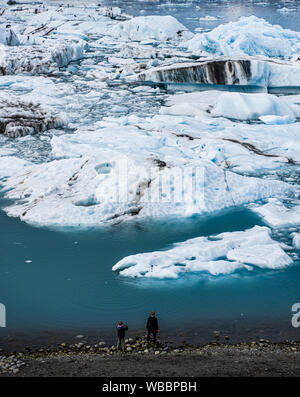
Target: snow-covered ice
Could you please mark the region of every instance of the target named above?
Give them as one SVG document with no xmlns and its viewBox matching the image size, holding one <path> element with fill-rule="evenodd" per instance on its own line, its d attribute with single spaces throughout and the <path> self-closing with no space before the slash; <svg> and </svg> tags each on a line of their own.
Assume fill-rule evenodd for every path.
<svg viewBox="0 0 300 397">
<path fill-rule="evenodd" d="M 267 203 L 261 206 L 253 207 L 252 210 L 262 216 L 266 223 L 273 227 L 279 227 L 295 225 L 300 225 L 300 206 L 291 206 L 289 207 L 285 205 L 278 199 L 273 198 L 269 199 Z"/>
<path fill-rule="evenodd" d="M 231 93 L 223 92 L 218 98 L 215 107 L 211 109 L 212 116 L 219 117 L 223 117 L 241 120 L 252 120 L 260 118 L 263 116 L 286 116 L 294 121 L 295 117 L 295 114 L 293 110 L 284 100 L 273 95 L 262 93 L 255 94 Z M 299 116 L 300 114 L 300 106 L 299 108 Z"/>
<path fill-rule="evenodd" d="M 293 236 L 293 245 L 296 249 L 300 249 L 300 233 L 294 233 Z"/>
<path fill-rule="evenodd" d="M 3 26 L 0 26 L 0 43 L 9 46 L 14 46 L 19 44 L 19 40 L 17 36 L 14 31 L 10 28 L 7 28 Z"/>
<path fill-rule="evenodd" d="M 119 39 L 129 41 L 133 40 L 134 41 L 155 40 L 159 41 L 187 39 L 193 37 L 193 34 L 183 25 L 172 16 L 158 16 L 142 16 L 133 18 L 130 20 L 115 25 L 111 31 L 110 34 Z"/>
<path fill-rule="evenodd" d="M 98 226 L 108 221 L 134 218 L 188 216 L 195 214 L 203 214 L 273 196 L 282 196 L 293 188 L 284 182 L 242 176 L 226 170 L 205 158 L 198 158 L 197 152 L 181 143 L 175 135 L 163 137 L 160 132 L 151 134 L 139 128 L 122 126 L 118 127 L 103 128 L 98 130 L 78 132 L 74 135 L 64 135 L 52 138 L 53 155 L 58 159 L 47 163 L 26 168 L 26 173 L 19 172 L 3 184 L 7 197 L 17 201 L 6 209 L 9 215 L 16 216 L 29 223 L 52 226 L 70 226 L 77 227 Z M 182 172 L 183 182 L 179 179 Z"/>
<path fill-rule="evenodd" d="M 300 33 L 282 28 L 252 16 L 221 25 L 205 33 L 194 34 L 172 16 L 151 15 L 135 17 L 125 14 L 118 8 L 109 9 L 95 4 L 71 4 L 67 7 L 46 1 L 35 5 L 27 3 L 18 11 L 8 6 L 0 17 L 0 133 L 0 174 L 2 195 L 11 200 L 3 210 L 9 215 L 36 226 L 88 228 L 137 219 L 142 221 L 149 218 L 169 220 L 217 213 L 222 210 L 245 206 L 254 211 L 272 228 L 284 228 L 298 225 L 300 144 L 299 136 L 300 100 L 300 65 L 299 61 Z M 127 276 L 176 277 L 183 272 L 204 271 L 214 274 L 225 274 L 255 266 L 267 268 L 283 268 L 291 262 L 278 243 L 271 239 L 269 229 L 256 227 L 250 231 L 227 233 L 214 237 L 189 240 L 168 250 L 134 256 L 136 263 L 132 266 L 126 258 L 120 262 L 127 265 L 120 273 Z M 196 20 L 208 27 L 217 23 L 216 18 L 198 14 Z M 292 238 L 294 247 L 298 245 L 296 233 Z"/>
<path fill-rule="evenodd" d="M 257 226 L 253 228 L 245 231 L 228 233 L 223 233 L 216 236 L 204 237 L 200 237 L 174 244 L 173 248 L 163 251 L 158 251 L 133 255 L 124 258 L 113 266 L 113 271 L 119 271 L 121 276 L 131 277 L 166 278 L 176 278 L 183 273 L 205 272 L 214 275 L 229 274 L 241 269 L 252 270 L 253 266 L 261 268 L 274 269 L 280 269 L 289 266 L 292 262 L 291 258 L 285 253 L 278 243 L 273 240 L 270 235 L 270 229 Z"/>
<path fill-rule="evenodd" d="M 66 123 L 66 117 L 63 115 L 59 116 L 50 110 L 43 109 L 39 104 L 31 102 L 22 101 L 19 97 L 11 95 L 4 95 L 3 92 L 0 96 L 0 133 L 13 138 L 40 133 L 50 129 L 63 127 Z"/>
<path fill-rule="evenodd" d="M 239 56 L 244 55 L 255 56 L 259 55 L 274 58 L 290 58 L 294 55 L 299 55 L 300 47 L 300 32 L 284 29 L 278 25 L 273 25 L 262 19 L 255 16 L 242 17 L 237 21 L 219 25 L 210 32 L 197 34 L 185 44 L 189 51 L 201 54 L 201 53 L 222 55 Z"/>
</svg>

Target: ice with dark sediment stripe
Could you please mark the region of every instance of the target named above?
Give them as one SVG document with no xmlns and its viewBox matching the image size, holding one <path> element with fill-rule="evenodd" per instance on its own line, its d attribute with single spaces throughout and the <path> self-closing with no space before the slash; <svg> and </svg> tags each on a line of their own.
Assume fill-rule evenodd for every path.
<svg viewBox="0 0 300 397">
<path fill-rule="evenodd" d="M 152 68 L 142 72 L 137 76 L 138 80 L 160 83 L 208 84 L 215 85 L 235 85 L 248 86 L 271 87 L 300 87 L 300 64 L 297 62 L 286 62 L 277 60 L 273 60 L 254 58 L 231 58 L 216 58 L 201 60 L 189 63 L 182 63 L 161 67 Z"/>
<path fill-rule="evenodd" d="M 19 40 L 13 29 L 12 29 L 9 27 L 6 28 L 6 27 L 0 25 L 0 44 L 6 45 L 9 46 L 14 46 L 19 45 Z"/>
<path fill-rule="evenodd" d="M 28 135 L 33 135 L 54 128 L 62 127 L 65 123 L 64 118 L 62 118 L 53 112 L 49 110 L 48 111 L 38 104 L 30 102 L 26 102 L 15 96 L 1 94 L 0 99 L 0 133 L 13 138 L 22 137 Z"/>
<path fill-rule="evenodd" d="M 67 66 L 71 61 L 75 61 L 83 58 L 84 53 L 84 49 L 86 45 L 84 42 L 74 43 L 65 41 L 55 42 L 50 40 L 44 45 L 31 45 L 15 47 L 11 47 L 7 48 L 4 55 L 1 60 L 0 67 L 0 75 L 11 75 L 23 73 L 35 75 L 56 73 L 59 67 Z"/>
</svg>

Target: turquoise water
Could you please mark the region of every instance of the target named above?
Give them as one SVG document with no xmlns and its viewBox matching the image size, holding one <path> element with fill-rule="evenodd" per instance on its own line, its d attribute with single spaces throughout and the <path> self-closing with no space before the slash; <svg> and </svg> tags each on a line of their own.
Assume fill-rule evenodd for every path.
<svg viewBox="0 0 300 397">
<path fill-rule="evenodd" d="M 300 299 L 299 281 L 300 277 L 300 266 L 295 266 L 283 271 L 269 271 L 239 272 L 233 275 L 216 277 L 194 274 L 176 280 L 154 281 L 122 278 L 111 270 L 113 264 L 126 255 L 166 248 L 174 242 L 202 235 L 207 235 L 227 231 L 242 230 L 261 223 L 257 216 L 245 209 L 240 208 L 230 212 L 224 212 L 212 217 L 196 218 L 184 222 L 136 223 L 118 225 L 104 229 L 81 232 L 61 232 L 35 228 L 0 213 L 1 238 L 0 243 L 0 282 L 1 300 L 7 307 L 7 331 L 70 330 L 74 329 L 87 330 L 110 328 L 120 317 L 135 328 L 144 327 L 145 316 L 153 309 L 158 312 L 163 326 L 206 321 L 218 319 L 261 318 L 280 317 L 284 320 L 289 319 L 291 305 Z"/>
</svg>

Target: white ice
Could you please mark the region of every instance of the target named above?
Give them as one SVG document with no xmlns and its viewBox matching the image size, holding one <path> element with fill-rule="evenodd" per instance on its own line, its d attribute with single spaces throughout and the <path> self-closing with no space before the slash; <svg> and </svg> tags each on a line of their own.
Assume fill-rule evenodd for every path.
<svg viewBox="0 0 300 397">
<path fill-rule="evenodd" d="M 174 244 L 173 248 L 163 251 L 158 251 L 133 255 L 124 258 L 114 265 L 112 269 L 115 271 L 119 271 L 121 276 L 132 277 L 163 278 L 178 278 L 181 274 L 198 272 L 216 275 L 229 274 L 241 269 L 252 270 L 253 266 L 261 268 L 274 269 L 280 269 L 289 266 L 292 262 L 291 258 L 285 253 L 278 243 L 271 238 L 270 228 L 255 226 L 254 228 L 244 231 L 223 233 L 216 236 L 204 237 L 200 237 Z"/>
<path fill-rule="evenodd" d="M 5 28 L 5 27 L 0 25 L 0 43 L 4 45 L 10 46 L 14 46 L 19 44 L 19 40 L 13 29 L 9 28 Z"/>
<path fill-rule="evenodd" d="M 136 41 L 155 40 L 159 41 L 187 39 L 193 37 L 193 34 L 183 25 L 172 16 L 160 16 L 156 15 L 154 16 L 142 16 L 133 18 L 130 20 L 115 25 L 109 33 L 116 38 L 128 41 Z"/>
<path fill-rule="evenodd" d="M 109 11 L 95 5 L 62 7 L 48 3 L 38 6 L 38 14 L 34 15 L 34 7 L 28 4 L 22 12 L 7 14 L 12 20 L 12 28 L 21 43 L 17 46 L 5 46 L 5 63 L 1 65 L 9 75 L 0 76 L 0 89 L 13 98 L 18 95 L 25 101 L 33 101 L 58 113 L 67 112 L 73 134 L 50 130 L 29 141 L 24 138 L 17 139 L 14 144 L 4 137 L 0 172 L 6 197 L 15 201 L 4 210 L 10 215 L 36 225 L 85 227 L 102 225 L 107 222 L 150 217 L 162 218 L 175 217 L 188 217 L 194 214 L 214 213 L 219 210 L 274 197 L 281 198 L 295 194 L 295 186 L 279 181 L 275 171 L 288 165 L 292 170 L 300 160 L 299 125 L 299 95 L 277 97 L 267 94 L 242 94 L 211 91 L 168 95 L 158 88 L 147 87 L 139 80 L 137 86 L 127 85 L 127 77 L 133 75 L 135 84 L 142 72 L 156 82 L 157 71 L 165 68 L 168 77 L 176 67 L 198 64 L 181 45 L 193 36 L 181 23 L 171 16 L 127 17 L 117 10 Z M 251 59 L 251 80 L 236 67 L 237 76 L 228 70 L 228 84 L 233 84 L 236 76 L 242 84 L 257 85 L 267 92 L 267 87 L 300 86 L 299 62 L 265 58 L 271 56 L 296 58 L 299 40 L 297 32 L 291 32 L 251 17 L 229 25 L 221 25 L 210 33 L 195 36 L 194 44 L 212 37 L 212 47 L 205 50 L 210 58 L 203 58 L 207 63 L 216 60 L 215 51 L 228 54 L 227 60 Z M 22 162 L 23 148 L 43 143 L 46 160 L 39 158 L 39 151 L 32 148 L 32 162 Z M 190 182 L 197 175 L 198 179 L 195 193 Z M 62 70 L 71 62 L 81 59 L 81 63 L 73 64 Z M 224 36 L 215 41 L 217 33 L 222 31 Z M 157 104 L 167 98 L 160 110 Z M 185 175 L 184 184 L 179 179 L 181 173 Z M 266 172 L 269 178 L 260 178 Z"/>
<path fill-rule="evenodd" d="M 259 118 L 262 116 L 283 116 L 293 120 L 294 121 L 296 115 L 293 110 L 284 100 L 277 96 L 263 93 L 253 94 L 233 93 L 223 92 L 218 98 L 215 106 L 211 111 L 212 116 L 219 117 L 223 117 L 241 120 L 254 120 Z M 299 116 L 300 114 L 300 105 L 299 107 Z"/>
<path fill-rule="evenodd" d="M 279 227 L 284 227 L 294 225 L 300 225 L 300 206 L 289 206 L 285 205 L 278 199 L 273 198 L 269 199 L 267 203 L 261 206 L 255 206 L 251 209 L 260 215 L 268 225 L 278 228 Z"/>
<path fill-rule="evenodd" d="M 132 76 L 131 80 L 138 80 L 150 82 L 196 84 L 208 84 L 253 86 L 266 88 L 287 87 L 300 87 L 300 66 L 299 62 L 276 60 L 271 61 L 266 58 L 250 57 L 239 58 L 233 56 L 229 57 L 225 57 L 202 59 L 196 62 L 173 63 L 170 65 L 154 67 L 141 72 L 136 76 Z M 219 62 L 221 69 L 223 61 L 227 63 L 221 72 L 214 72 L 214 62 Z M 250 62 L 250 75 L 246 73 L 241 64 L 242 61 Z M 203 73 L 194 73 L 197 69 Z"/>
<path fill-rule="evenodd" d="M 293 245 L 296 249 L 300 249 L 300 233 L 293 233 L 293 239 L 292 241 Z"/>
<path fill-rule="evenodd" d="M 90 131 L 84 130 L 73 134 L 53 137 L 51 143 L 56 160 L 27 168 L 26 174 L 19 172 L 4 183 L 7 197 L 17 201 L 5 209 L 9 215 L 18 217 L 29 223 L 52 226 L 98 226 L 109 220 L 131 219 L 137 217 L 160 217 L 189 216 L 196 214 L 212 213 L 221 209 L 252 202 L 264 198 L 283 195 L 293 190 L 290 185 L 276 180 L 267 180 L 239 175 L 216 165 L 211 160 L 201 156 L 198 145 L 194 145 L 196 150 L 184 141 L 172 134 L 163 135 L 159 132 L 124 125 L 119 127 L 113 126 Z M 163 161 L 166 166 L 160 166 Z"/>
<path fill-rule="evenodd" d="M 197 34 L 190 40 L 185 43 L 189 51 L 196 53 L 200 53 L 224 55 L 236 56 L 245 55 L 256 56 L 258 55 L 275 58 L 290 58 L 294 55 L 299 55 L 300 47 L 300 32 L 293 31 L 288 29 L 284 29 L 278 25 L 273 25 L 262 19 L 255 16 L 242 17 L 237 21 L 219 25 L 210 32 Z"/>
</svg>

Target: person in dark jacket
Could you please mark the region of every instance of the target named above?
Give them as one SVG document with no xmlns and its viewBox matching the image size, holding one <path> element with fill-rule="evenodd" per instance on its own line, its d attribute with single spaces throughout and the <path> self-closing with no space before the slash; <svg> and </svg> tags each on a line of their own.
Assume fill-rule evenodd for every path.
<svg viewBox="0 0 300 397">
<path fill-rule="evenodd" d="M 128 326 L 122 323 L 124 322 L 120 321 L 119 320 L 117 327 L 116 326 L 118 339 L 117 344 L 117 349 L 120 350 L 125 351 L 125 333 L 128 329 Z"/>
<path fill-rule="evenodd" d="M 148 331 L 147 340 L 148 344 L 150 341 L 151 335 L 153 335 L 153 341 L 155 344 L 156 340 L 156 335 L 159 331 L 158 320 L 156 316 L 154 311 L 152 311 L 150 317 L 149 315 L 148 320 L 146 326 L 146 327 Z"/>
</svg>

